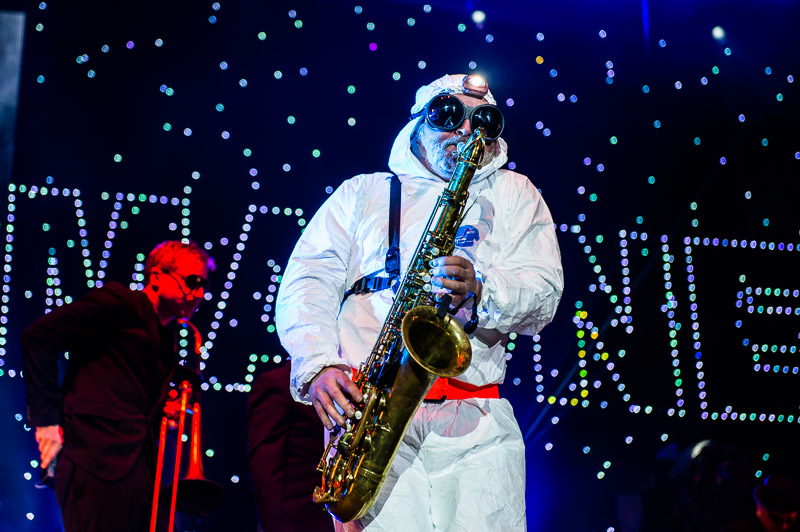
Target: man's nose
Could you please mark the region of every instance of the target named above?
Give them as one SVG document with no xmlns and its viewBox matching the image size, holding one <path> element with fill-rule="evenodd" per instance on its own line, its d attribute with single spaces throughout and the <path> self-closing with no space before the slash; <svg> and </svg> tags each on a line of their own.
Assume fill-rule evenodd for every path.
<svg viewBox="0 0 800 532">
<path fill-rule="evenodd" d="M 460 125 L 457 130 L 461 135 L 466 136 L 470 136 L 472 133 L 471 123 L 469 119 L 465 119 Z"/>
</svg>

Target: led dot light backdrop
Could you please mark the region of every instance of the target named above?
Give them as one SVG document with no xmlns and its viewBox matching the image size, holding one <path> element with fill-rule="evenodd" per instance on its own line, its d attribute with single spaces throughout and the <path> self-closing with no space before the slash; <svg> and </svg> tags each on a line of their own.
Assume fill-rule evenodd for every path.
<svg viewBox="0 0 800 532">
<path fill-rule="evenodd" d="M 710 513 L 687 480 L 702 449 L 725 449 L 729 482 L 749 493 L 764 476 L 781 470 L 800 479 L 794 453 L 800 424 L 800 216 L 795 200 L 800 196 L 799 6 L 789 1 L 558 2 L 546 5 L 520 1 L 279 1 L 269 2 L 5 2 L 0 20 L 17 24 L 1 39 L 8 58 L 21 45 L 21 68 L 5 68 L 2 98 L 4 145 L 12 172 L 4 186 L 6 211 L 0 326 L 0 425 L 4 443 L 0 470 L 0 530 L 52 530 L 59 524 L 52 492 L 37 489 L 37 448 L 26 422 L 19 333 L 33 318 L 113 279 L 142 288 L 145 253 L 163 239 L 191 238 L 205 247 L 218 263 L 209 294 L 193 321 L 203 334 L 205 470 L 229 492 L 226 507 L 203 523 L 201 530 L 255 530 L 256 519 L 246 458 L 245 402 L 254 375 L 286 359 L 274 329 L 274 300 L 290 250 L 317 208 L 344 179 L 363 172 L 384 171 L 393 139 L 407 119 L 417 88 L 448 72 L 485 74 L 505 116 L 510 168 L 529 176 L 542 192 L 553 214 L 565 267 L 566 291 L 554 323 L 532 338 L 514 337 L 508 347 L 508 374 L 501 393 L 512 401 L 526 442 L 529 530 L 645 530 Z"/>
</svg>

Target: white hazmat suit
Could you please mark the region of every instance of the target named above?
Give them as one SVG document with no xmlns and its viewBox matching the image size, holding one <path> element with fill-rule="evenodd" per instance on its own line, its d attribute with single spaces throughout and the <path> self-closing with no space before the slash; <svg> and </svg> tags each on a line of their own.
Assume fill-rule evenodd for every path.
<svg viewBox="0 0 800 532">
<path fill-rule="evenodd" d="M 524 443 L 510 404 L 504 399 L 469 399 L 423 402 L 411 422 L 377 501 L 366 516 L 355 523 L 336 523 L 338 530 L 491 531 L 525 530 L 525 476 Z M 345 364 L 355 368 L 368 357 L 395 297 L 392 289 L 349 297 L 340 305 L 344 293 L 357 279 L 382 269 L 389 245 L 388 224 L 391 173 L 361 174 L 345 181 L 316 212 L 294 249 L 282 280 L 276 304 L 276 323 L 281 342 L 292 358 L 291 392 L 297 401 L 309 403 L 309 383 L 324 367 Z M 456 253 L 473 263 L 477 278 L 483 281 L 478 327 L 534 335 L 553 319 L 563 288 L 563 273 L 552 217 L 539 192 L 524 175 L 500 168 L 507 160 L 507 144 L 500 138 L 500 154 L 472 177 L 465 215 L 456 240 Z M 427 170 L 412 153 L 409 141 L 417 119 L 404 126 L 394 142 L 388 165 L 402 182 L 400 234 L 401 276 L 406 270 L 445 182 Z M 472 364 L 457 380 L 479 387 L 504 382 L 506 360 L 504 344 L 487 345 L 472 336 Z M 462 76 L 446 76 L 419 90 L 412 113 L 419 110 L 444 87 L 459 93 Z M 484 99 L 494 104 L 490 92 Z"/>
</svg>

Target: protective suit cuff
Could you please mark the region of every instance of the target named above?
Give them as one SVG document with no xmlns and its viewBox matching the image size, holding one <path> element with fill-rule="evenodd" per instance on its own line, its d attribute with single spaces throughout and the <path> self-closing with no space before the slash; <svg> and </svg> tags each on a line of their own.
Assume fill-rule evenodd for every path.
<svg viewBox="0 0 800 532">
<path fill-rule="evenodd" d="M 299 368 L 295 369 L 296 358 L 291 361 L 293 365 L 290 391 L 295 401 L 309 405 L 311 404 L 311 399 L 309 395 L 309 390 L 311 382 L 325 367 L 334 366 L 343 364 L 343 360 L 337 357 L 333 358 L 326 357 L 318 361 L 301 363 Z"/>
</svg>

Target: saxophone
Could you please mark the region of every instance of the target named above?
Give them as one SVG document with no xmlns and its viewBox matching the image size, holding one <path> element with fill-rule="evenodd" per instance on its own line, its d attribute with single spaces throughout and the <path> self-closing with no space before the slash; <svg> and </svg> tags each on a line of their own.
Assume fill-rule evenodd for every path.
<svg viewBox="0 0 800 532">
<path fill-rule="evenodd" d="M 321 486 L 314 487 L 313 502 L 323 505 L 338 520 L 345 522 L 361 518 L 375 501 L 404 434 L 415 412 L 438 377 L 455 377 L 466 370 L 471 360 L 471 348 L 468 336 L 459 323 L 448 313 L 450 296 L 446 295 L 439 304 L 432 292 L 429 264 L 432 259 L 452 254 L 455 246 L 455 235 L 461 223 L 468 195 L 468 187 L 482 158 L 485 147 L 485 135 L 479 128 L 458 151 L 458 164 L 448 185 L 439 197 L 407 271 L 400 284 L 393 304 L 374 347 L 366 362 L 362 363 L 354 379 L 363 396 L 353 419 L 348 419 L 335 438 L 332 434 L 317 469 L 322 473 Z"/>
</svg>

